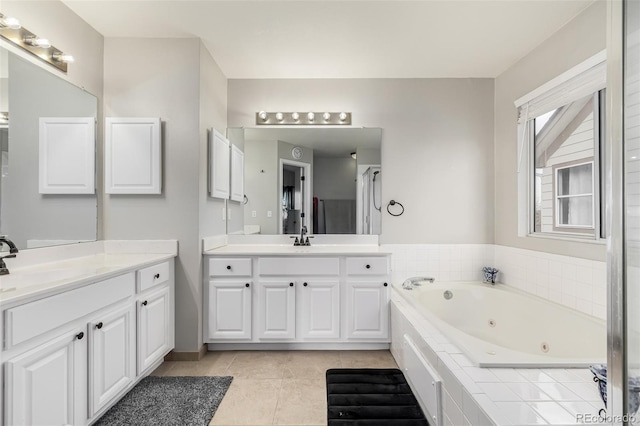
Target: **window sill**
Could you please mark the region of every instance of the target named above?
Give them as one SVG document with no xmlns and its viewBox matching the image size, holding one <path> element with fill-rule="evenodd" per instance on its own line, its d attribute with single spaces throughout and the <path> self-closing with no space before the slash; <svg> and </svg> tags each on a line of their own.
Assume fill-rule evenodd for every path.
<svg viewBox="0 0 640 426">
<path fill-rule="evenodd" d="M 565 241 L 577 243 L 584 243 L 602 245 L 606 245 L 606 239 L 596 239 L 589 237 L 563 235 L 543 234 L 538 233 L 536 234 L 528 234 L 524 237 L 526 238 L 545 239 Z"/>
</svg>

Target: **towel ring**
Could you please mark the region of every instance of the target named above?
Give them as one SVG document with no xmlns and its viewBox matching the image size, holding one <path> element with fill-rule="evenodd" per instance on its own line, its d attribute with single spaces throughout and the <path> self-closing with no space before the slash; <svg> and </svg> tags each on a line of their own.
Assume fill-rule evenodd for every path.
<svg viewBox="0 0 640 426">
<path fill-rule="evenodd" d="M 246 193 L 243 197 L 243 203 L 245 206 L 248 202 L 248 196 L 247 198 Z"/>
<path fill-rule="evenodd" d="M 390 215 L 395 216 L 401 216 L 404 212 L 404 207 L 401 203 L 391 199 L 387 206 L 387 211 Z M 399 205 L 401 209 L 402 210 L 398 213 L 393 213 L 390 211 L 390 207 L 395 205 Z"/>
</svg>

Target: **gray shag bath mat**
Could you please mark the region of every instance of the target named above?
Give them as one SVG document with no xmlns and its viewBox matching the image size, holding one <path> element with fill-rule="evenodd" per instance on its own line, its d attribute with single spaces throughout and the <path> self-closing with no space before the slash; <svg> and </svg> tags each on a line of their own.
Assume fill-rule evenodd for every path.
<svg viewBox="0 0 640 426">
<path fill-rule="evenodd" d="M 233 377 L 168 377 L 150 376 L 143 379 L 111 409 L 94 424 L 98 426 L 118 426 L 141 425 L 156 426 L 160 425 L 193 426 L 208 425 L 230 385 Z"/>
</svg>

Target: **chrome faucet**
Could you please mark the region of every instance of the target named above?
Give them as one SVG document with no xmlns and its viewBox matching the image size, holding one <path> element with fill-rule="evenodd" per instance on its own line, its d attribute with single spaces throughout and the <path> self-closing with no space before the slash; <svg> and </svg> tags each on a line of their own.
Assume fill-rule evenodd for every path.
<svg viewBox="0 0 640 426">
<path fill-rule="evenodd" d="M 427 281 L 431 283 L 435 282 L 435 278 L 429 277 L 412 277 L 405 280 L 402 285 L 402 288 L 406 290 L 413 290 L 414 287 L 422 286 L 421 282 L 423 281 Z"/>
<path fill-rule="evenodd" d="M 9 254 L 4 256 L 0 256 L 0 275 L 6 275 L 10 273 L 4 261 L 5 258 L 16 258 L 16 253 L 20 252 L 16 246 L 12 241 L 8 239 L 6 235 L 0 235 L 0 245 L 5 244 L 9 247 Z"/>
</svg>

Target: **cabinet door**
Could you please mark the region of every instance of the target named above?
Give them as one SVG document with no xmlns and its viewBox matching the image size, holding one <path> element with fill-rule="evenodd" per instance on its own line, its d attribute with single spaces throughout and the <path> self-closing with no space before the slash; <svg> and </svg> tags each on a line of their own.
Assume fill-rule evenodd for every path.
<svg viewBox="0 0 640 426">
<path fill-rule="evenodd" d="M 352 339 L 379 339 L 388 338 L 389 320 L 388 291 L 388 287 L 387 283 L 380 281 L 352 281 L 347 283 L 347 304 L 346 308 L 347 322 L 347 338 Z"/>
<path fill-rule="evenodd" d="M 5 367 L 5 425 L 66 425 L 85 424 L 87 419 L 86 407 L 87 373 L 86 353 L 87 349 L 85 330 L 77 330 L 60 336 L 6 362 Z"/>
<path fill-rule="evenodd" d="M 251 283 L 239 281 L 235 282 L 230 282 L 210 281 L 209 285 L 208 324 L 208 333 L 210 339 L 227 340 L 251 339 Z"/>
<path fill-rule="evenodd" d="M 257 322 L 259 329 L 258 334 L 258 338 L 263 339 L 295 339 L 295 283 L 292 279 L 285 281 L 276 281 L 260 282 L 258 285 L 258 302 L 257 311 L 258 315 Z"/>
<path fill-rule="evenodd" d="M 170 290 L 169 286 L 159 290 L 140 297 L 137 303 L 138 313 L 138 374 L 140 374 L 146 369 L 164 356 L 171 347 L 170 334 L 171 319 Z"/>
<path fill-rule="evenodd" d="M 338 281 L 306 281 L 301 284 L 300 290 L 300 310 L 299 315 L 302 327 L 301 336 L 304 339 L 338 339 L 340 335 L 340 287 Z"/>
<path fill-rule="evenodd" d="M 236 145 L 232 145 L 231 150 L 231 187 L 230 200 L 239 202 L 244 200 L 244 154 Z"/>
<path fill-rule="evenodd" d="M 105 192 L 109 194 L 161 194 L 162 175 L 161 122 L 159 117 L 147 118 L 122 118 L 106 117 L 105 122 Z"/>
<path fill-rule="evenodd" d="M 134 310 L 132 304 L 127 302 L 126 306 L 98 316 L 95 321 L 89 323 L 89 417 L 91 417 L 109 402 L 132 382 L 136 376 L 135 367 L 135 347 Z"/>
<path fill-rule="evenodd" d="M 209 133 L 209 169 L 209 184 L 211 197 L 222 198 L 229 198 L 230 171 L 230 160 L 229 141 L 220 133 L 212 129 Z"/>
</svg>

